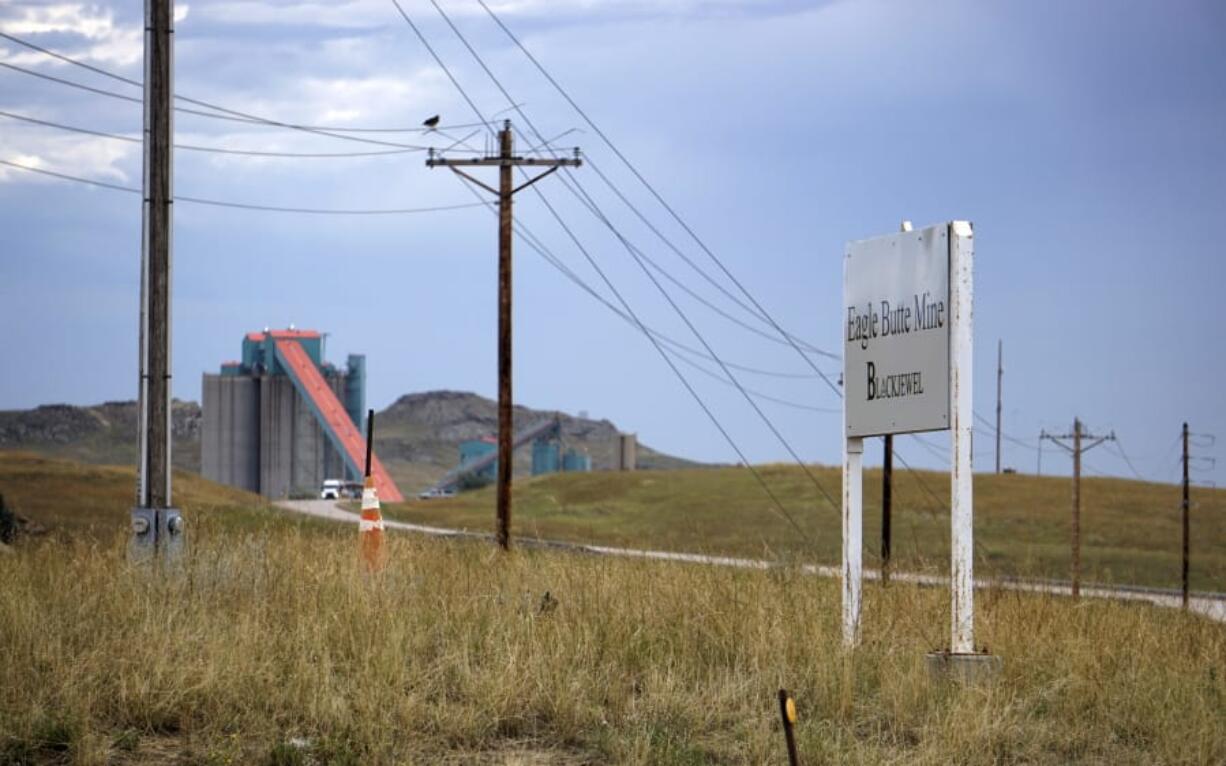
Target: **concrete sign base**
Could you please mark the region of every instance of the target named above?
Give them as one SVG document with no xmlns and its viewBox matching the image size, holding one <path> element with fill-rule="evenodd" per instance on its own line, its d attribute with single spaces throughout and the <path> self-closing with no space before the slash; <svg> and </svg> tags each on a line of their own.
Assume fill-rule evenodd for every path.
<svg viewBox="0 0 1226 766">
<path fill-rule="evenodd" d="M 952 681 L 957 683 L 970 685 L 994 681 L 999 675 L 1003 665 L 1002 659 L 998 656 L 982 653 L 960 654 L 945 652 L 935 652 L 926 655 L 925 662 L 931 679 L 937 682 Z"/>
</svg>

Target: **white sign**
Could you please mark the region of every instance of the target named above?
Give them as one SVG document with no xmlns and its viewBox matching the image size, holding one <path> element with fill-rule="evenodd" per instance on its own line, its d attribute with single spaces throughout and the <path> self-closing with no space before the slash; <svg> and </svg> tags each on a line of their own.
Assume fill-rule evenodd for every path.
<svg viewBox="0 0 1226 766">
<path fill-rule="evenodd" d="M 865 436 L 943 429 L 951 430 L 950 530 L 951 636 L 949 651 L 952 655 L 974 655 L 972 398 L 973 348 L 973 228 L 968 221 L 955 222 L 849 244 L 845 253 L 844 312 L 844 410 L 842 600 L 844 645 L 851 648 L 858 640 L 863 574 L 863 457 Z"/>
<path fill-rule="evenodd" d="M 845 253 L 843 334 L 844 338 L 844 386 L 847 436 L 857 437 L 948 429 L 950 425 L 950 225 L 941 225 L 849 243 Z"/>
</svg>

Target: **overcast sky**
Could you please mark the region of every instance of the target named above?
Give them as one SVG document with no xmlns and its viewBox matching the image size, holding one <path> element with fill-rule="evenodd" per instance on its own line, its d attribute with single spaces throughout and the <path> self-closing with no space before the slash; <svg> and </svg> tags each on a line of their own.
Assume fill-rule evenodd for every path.
<svg viewBox="0 0 1226 766">
<path fill-rule="evenodd" d="M 841 351 L 841 257 L 846 241 L 892 232 L 905 217 L 918 225 L 969 218 L 976 230 L 975 410 L 993 417 L 997 339 L 1005 347 L 1005 432 L 1005 464 L 1033 472 L 1039 429 L 1066 431 L 1077 414 L 1096 432 L 1114 431 L 1141 476 L 1168 481 L 1177 478 L 1176 439 L 1181 421 L 1226 440 L 1226 338 L 1220 301 L 1226 270 L 1220 239 L 1226 201 L 1226 7 L 1212 2 L 893 2 L 502 0 L 493 8 L 752 295 L 789 331 L 822 350 Z M 238 355 L 244 331 L 292 324 L 328 332 L 328 356 L 367 353 L 370 402 L 380 408 L 405 393 L 445 387 L 495 395 L 496 221 L 485 208 L 351 218 L 215 208 L 182 202 L 175 206 L 174 394 L 198 400 L 201 374 Z M 140 209 L 138 196 L 0 167 L 0 409 L 135 398 Z M 389 0 L 177 2 L 177 93 L 279 121 L 354 127 L 410 127 L 437 113 L 445 125 L 474 123 L 475 116 Z M 516 243 L 516 399 L 522 404 L 608 418 L 654 447 L 697 459 L 735 461 L 737 457 L 644 336 L 523 244 Z M 442 3 L 542 134 L 583 149 L 592 162 L 574 175 L 619 232 L 688 288 L 763 334 L 771 331 L 690 267 L 602 183 L 600 169 L 673 245 L 743 303 L 738 290 L 472 0 Z M 179 150 L 175 191 L 186 196 L 286 207 L 382 209 L 465 204 L 475 199 L 448 170 L 427 170 L 421 152 L 338 158 L 260 158 Z M 835 464 L 839 457 L 840 403 L 794 350 L 741 327 L 664 281 L 716 353 L 735 364 L 792 376 L 736 373 L 754 391 L 824 412 L 761 398 L 760 406 L 804 458 Z M 107 70 L 140 80 L 142 3 L 0 2 L 0 30 Z M 140 145 L 0 118 L 0 159 L 122 186 L 140 186 Z M 538 187 L 643 321 L 682 343 L 701 346 L 614 236 L 554 176 Z M 139 136 L 141 107 L 0 67 L 0 110 L 92 130 Z M 185 145 L 302 153 L 372 152 L 390 147 L 179 113 L 175 140 Z M 752 461 L 786 460 L 787 451 L 732 386 L 678 364 Z M 404 7 L 487 117 L 509 106 L 427 0 L 406 0 Z M 538 197 L 531 190 L 518 196 L 516 214 L 567 267 L 613 303 L 607 287 Z M 138 98 L 140 90 L 0 40 L 1 62 Z M 948 437 L 938 434 L 897 444 L 913 465 L 937 466 Z M 1132 475 L 1114 447 L 1100 447 L 1086 458 L 1090 472 Z M 440 134 L 350 134 L 398 143 L 447 145 Z M 976 438 L 977 469 L 991 469 L 992 437 L 986 428 Z M 1226 481 L 1225 461 L 1198 464 L 1200 479 Z M 1047 447 L 1043 471 L 1068 471 L 1069 460 Z M 814 356 L 818 367 L 837 376 L 840 362 Z M 1226 455 L 1200 438 L 1200 455 Z"/>
</svg>

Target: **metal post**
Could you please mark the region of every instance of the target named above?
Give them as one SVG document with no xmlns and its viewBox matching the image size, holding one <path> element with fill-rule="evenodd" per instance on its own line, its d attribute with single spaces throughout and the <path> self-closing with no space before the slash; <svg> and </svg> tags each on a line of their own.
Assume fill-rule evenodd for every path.
<svg viewBox="0 0 1226 766">
<path fill-rule="evenodd" d="M 997 394 L 996 409 L 995 458 L 995 474 L 1001 474 L 1001 436 L 1002 402 L 1003 356 L 1003 340 L 998 340 Z"/>
<path fill-rule="evenodd" d="M 780 689 L 778 694 L 782 723 L 785 735 L 785 740 L 790 766 L 799 766 L 799 759 L 793 730 L 796 719 L 795 703 L 784 689 Z"/>
<path fill-rule="evenodd" d="M 1189 533 L 1190 529 L 1189 518 L 1190 499 L 1189 490 L 1189 431 L 1188 424 L 1184 422 L 1182 428 L 1182 556 L 1181 574 L 1182 594 L 1182 607 L 1186 610 L 1189 604 Z"/>
<path fill-rule="evenodd" d="M 133 510 L 133 550 L 142 554 L 173 551 L 179 545 L 182 523 L 178 511 L 172 508 L 171 428 L 171 290 L 173 203 L 173 0 L 146 0 L 145 53 L 145 111 L 142 254 L 139 406 L 138 507 Z"/>
<path fill-rule="evenodd" d="M 949 225 L 950 251 L 950 333 L 951 353 L 950 404 L 952 441 L 951 518 L 951 654 L 969 654 L 974 652 L 973 557 L 973 398 L 973 232 L 969 222 L 955 221 Z"/>
<path fill-rule="evenodd" d="M 893 439 L 893 434 L 884 435 L 883 442 L 882 510 L 881 537 L 881 578 L 883 585 L 888 585 L 889 579 L 891 555 L 892 495 Z"/>
<path fill-rule="evenodd" d="M 861 606 L 862 566 L 862 473 L 863 439 L 858 437 L 846 437 L 844 448 L 843 471 L 842 566 L 843 592 L 842 597 L 843 641 L 845 647 L 850 648 L 857 643 Z"/>
<path fill-rule="evenodd" d="M 513 155 L 513 135 L 508 121 L 499 135 L 501 158 L 499 196 L 498 376 L 498 418 L 499 422 L 497 484 L 497 542 L 504 550 L 509 549 L 510 535 L 512 462 L 512 237 L 513 167 L 510 162 Z"/>
<path fill-rule="evenodd" d="M 372 459 L 374 435 L 374 409 L 368 409 L 368 415 L 366 433 L 365 478 L 370 478 L 372 474 Z"/>
<path fill-rule="evenodd" d="M 1080 592 L 1080 500 L 1082 424 L 1079 418 L 1075 418 L 1073 433 L 1073 476 L 1072 499 L 1073 506 L 1072 525 L 1072 598 L 1079 598 Z"/>
</svg>

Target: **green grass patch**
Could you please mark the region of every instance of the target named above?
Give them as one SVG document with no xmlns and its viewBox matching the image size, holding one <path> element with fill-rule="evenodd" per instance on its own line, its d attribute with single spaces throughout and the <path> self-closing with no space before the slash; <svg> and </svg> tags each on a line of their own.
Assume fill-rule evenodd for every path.
<svg viewBox="0 0 1226 766">
<path fill-rule="evenodd" d="M 520 535 L 648 548 L 837 563 L 841 554 L 841 512 L 824 500 L 798 466 L 769 465 L 758 469 L 801 531 L 781 515 L 746 468 L 561 474 L 517 480 L 514 489 L 513 533 Z M 1180 491 L 1176 486 L 1119 479 L 1083 479 L 1082 536 L 1083 580 L 1160 587 L 1180 586 Z M 1071 479 L 1022 475 L 976 475 L 975 480 L 975 528 L 978 575 L 1068 578 L 1071 565 Z M 892 556 L 897 569 L 932 571 L 947 570 L 949 553 L 948 476 L 940 473 L 895 471 Z M 1193 589 L 1226 591 L 1226 490 L 1196 489 L 1193 494 L 1191 580 Z M 412 522 L 492 532 L 495 494 L 488 488 L 451 498 L 384 506 L 388 517 Z M 881 472 L 865 471 L 865 560 L 870 567 L 879 564 Z M 812 471 L 837 503 L 841 496 L 841 472 L 834 468 L 812 467 Z"/>
</svg>

